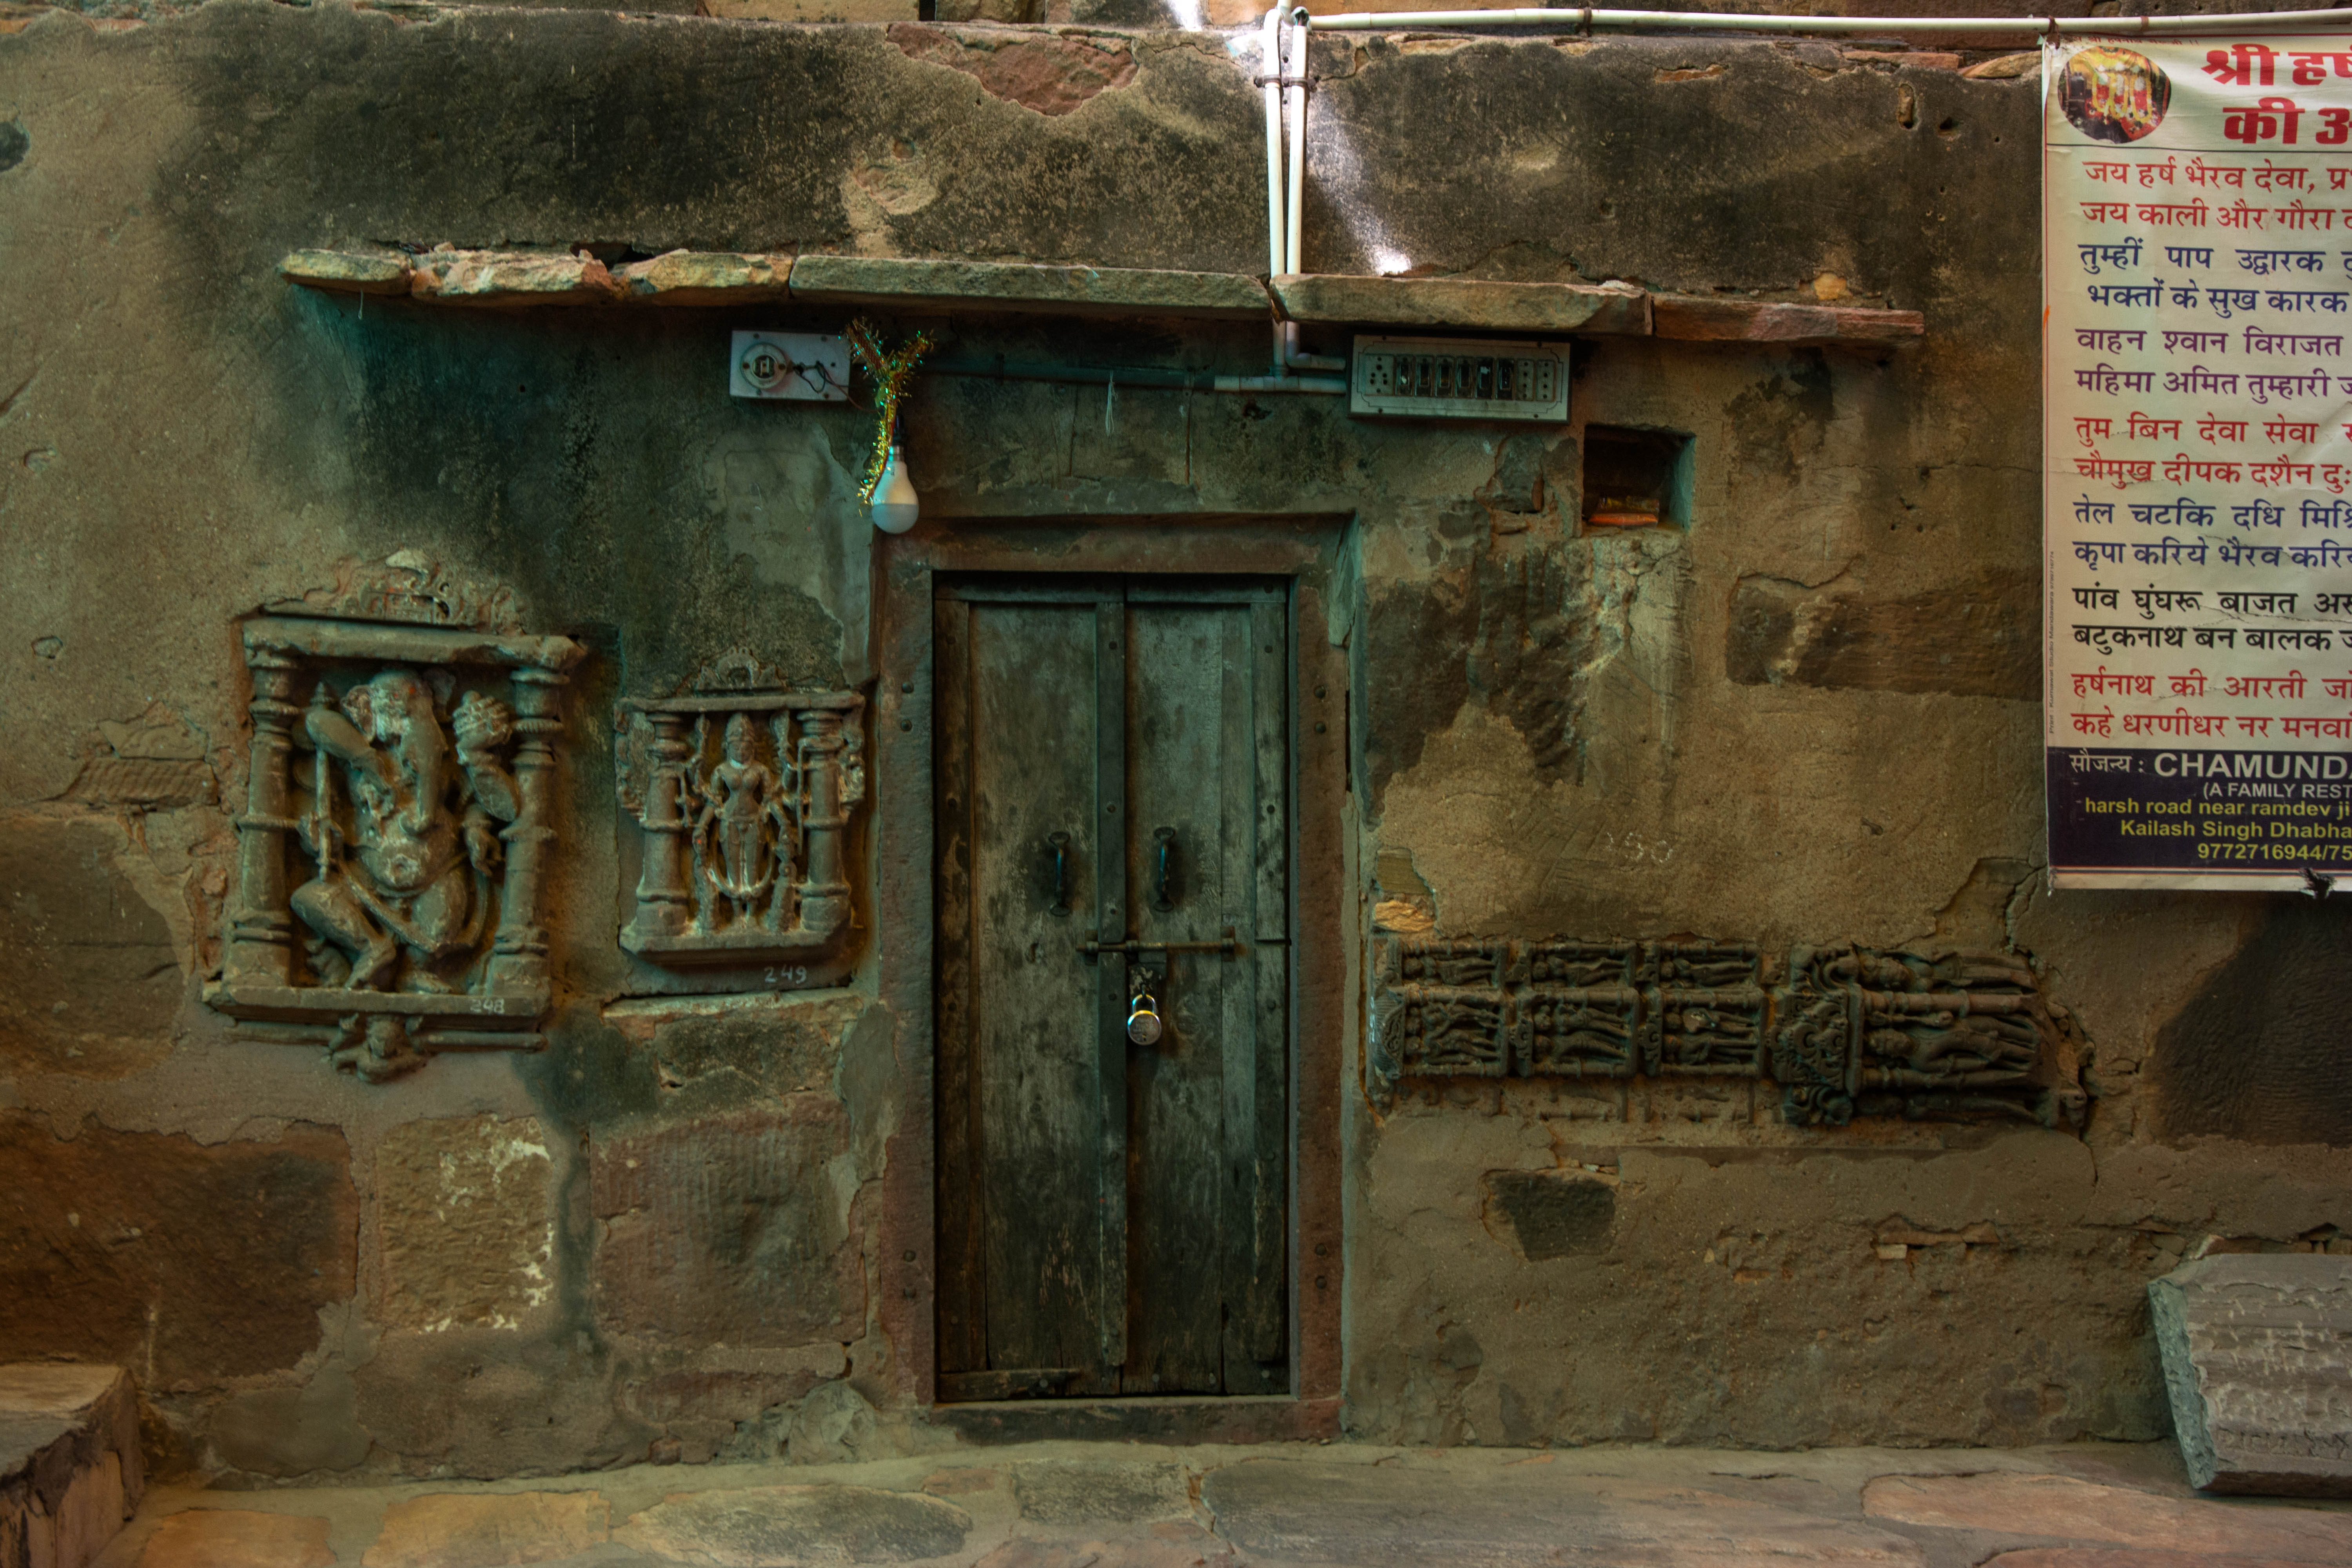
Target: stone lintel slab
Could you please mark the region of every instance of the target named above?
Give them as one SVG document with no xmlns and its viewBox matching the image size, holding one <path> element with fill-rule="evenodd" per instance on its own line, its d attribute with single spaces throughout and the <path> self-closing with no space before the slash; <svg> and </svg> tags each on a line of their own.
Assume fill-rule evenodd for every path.
<svg viewBox="0 0 2352 1568">
<path fill-rule="evenodd" d="M 710 306 L 770 301 L 787 298 L 792 255 L 688 251 L 680 249 L 623 267 L 616 278 L 626 303 L 670 306 Z"/>
<path fill-rule="evenodd" d="M 352 293 L 381 295 L 405 295 L 411 291 L 411 271 L 407 259 L 403 256 L 310 249 L 293 252 L 281 260 L 279 270 L 289 281 L 316 289 Z"/>
<path fill-rule="evenodd" d="M 1646 335 L 1651 330 L 1649 296 L 1634 287 L 1505 282 L 1454 279 L 1413 279 L 1313 274 L 1277 276 L 1268 285 L 1282 316 L 1298 322 L 1428 329 L 1465 329 L 1542 334 L 1567 333 Z"/>
<path fill-rule="evenodd" d="M 601 261 L 591 256 L 563 253 L 451 250 L 433 252 L 416 258 L 411 269 L 410 292 L 414 298 L 441 303 L 497 307 L 612 303 L 623 299 L 622 289 Z"/>
<path fill-rule="evenodd" d="M 1924 319 L 1920 312 L 1758 301 L 1659 296 L 1653 300 L 1653 331 L 1657 337 L 1680 341 L 1769 343 L 1783 346 L 1896 346 L 1917 341 L 1924 335 Z"/>
<path fill-rule="evenodd" d="M 2352 1497 L 2352 1256 L 2300 1254 L 2226 1254 L 2191 1261 L 2147 1285 L 2151 1313 L 2181 1453 L 2192 1485 L 2211 1491 Z"/>
<path fill-rule="evenodd" d="M 555 673 L 566 671 L 585 654 L 583 646 L 564 637 L 391 624 L 372 624 L 289 616 L 257 616 L 243 624 L 243 642 L 248 655 L 263 649 L 319 657 L 446 664 L 486 664 L 535 668 Z"/>
<path fill-rule="evenodd" d="M 900 309 L 974 310 L 1108 316 L 1175 317 L 1257 321 L 1266 319 L 1270 309 L 1264 289 L 1255 278 L 1235 274 L 1151 269 L 803 255 L 794 260 L 790 279 L 793 299 L 810 303 L 863 304 Z"/>
</svg>

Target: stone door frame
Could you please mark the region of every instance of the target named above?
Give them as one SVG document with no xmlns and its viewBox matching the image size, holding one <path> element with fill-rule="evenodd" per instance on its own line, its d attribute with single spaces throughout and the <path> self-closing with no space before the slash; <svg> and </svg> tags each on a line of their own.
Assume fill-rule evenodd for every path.
<svg viewBox="0 0 2352 1568">
<path fill-rule="evenodd" d="M 959 518 L 882 542 L 877 566 L 873 859 L 879 996 L 894 1015 L 901 1122 L 890 1138 L 880 1226 L 878 1321 L 897 1360 L 886 1373 L 893 1403 L 919 1405 L 971 1436 L 1117 1436 L 1271 1440 L 1337 1435 L 1340 1389 L 1341 1130 L 1355 1007 L 1347 984 L 1358 921 L 1347 869 L 1349 658 L 1329 637 L 1331 595 L 1342 584 L 1351 518 L 1319 514 L 1305 517 Z M 1291 1133 L 1290 1392 L 1285 1395 L 1156 1397 L 937 1405 L 936 1381 L 932 637 L 935 575 L 941 573 L 1241 575 L 1288 579 L 1293 584 L 1293 829 L 1295 844 Z"/>
</svg>

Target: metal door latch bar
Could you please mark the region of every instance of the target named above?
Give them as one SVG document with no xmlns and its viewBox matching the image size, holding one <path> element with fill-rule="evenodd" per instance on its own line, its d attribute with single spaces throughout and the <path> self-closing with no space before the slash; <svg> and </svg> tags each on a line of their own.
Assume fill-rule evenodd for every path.
<svg viewBox="0 0 2352 1568">
<path fill-rule="evenodd" d="M 1099 942 L 1099 931 L 1076 945 L 1082 955 L 1090 961 L 1107 953 L 1134 956 L 1149 952 L 1215 952 L 1227 959 L 1237 959 L 1244 955 L 1245 947 L 1233 926 L 1226 926 L 1222 940 L 1211 942 L 1148 942 L 1130 939 L 1107 943 Z"/>
</svg>

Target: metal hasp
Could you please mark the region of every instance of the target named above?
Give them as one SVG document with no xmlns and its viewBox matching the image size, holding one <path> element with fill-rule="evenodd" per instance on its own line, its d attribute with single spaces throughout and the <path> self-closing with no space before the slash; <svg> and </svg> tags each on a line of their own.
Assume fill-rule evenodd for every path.
<svg viewBox="0 0 2352 1568">
<path fill-rule="evenodd" d="M 1226 926 L 1222 940 L 1211 942 L 1146 942 L 1130 939 L 1108 943 L 1098 941 L 1099 932 L 1076 946 L 1081 954 L 1091 961 L 1106 953 L 1126 954 L 1131 957 L 1149 953 L 1213 952 L 1228 959 L 1240 959 L 1247 951 L 1233 927 Z"/>
</svg>

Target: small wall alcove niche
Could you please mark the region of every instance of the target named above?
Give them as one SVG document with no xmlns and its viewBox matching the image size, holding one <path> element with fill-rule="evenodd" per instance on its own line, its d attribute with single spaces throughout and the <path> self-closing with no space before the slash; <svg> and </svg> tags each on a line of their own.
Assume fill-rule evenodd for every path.
<svg viewBox="0 0 2352 1568">
<path fill-rule="evenodd" d="M 547 822 L 561 737 L 560 691 L 584 649 L 565 637 L 524 635 L 509 627 L 414 623 L 454 619 L 459 612 L 430 594 L 360 595 L 332 607 L 377 619 L 271 615 L 243 623 L 253 723 L 246 807 L 238 817 L 239 881 L 228 910 L 222 975 L 205 995 L 246 1037 L 327 1047 L 333 1063 L 373 1082 L 403 1076 L 439 1049 L 539 1048 L 536 1026 L 550 1004 L 547 931 L 538 920 L 541 879 L 554 836 Z"/>
<path fill-rule="evenodd" d="M 862 698 L 854 692 L 788 689 L 780 675 L 739 651 L 715 661 L 676 698 L 625 700 L 616 717 L 615 775 L 620 805 L 641 831 L 635 907 L 619 933 L 624 948 L 669 969 L 781 965 L 803 982 L 808 959 L 831 952 L 853 922 L 845 841 L 853 812 L 866 795 Z"/>
</svg>

